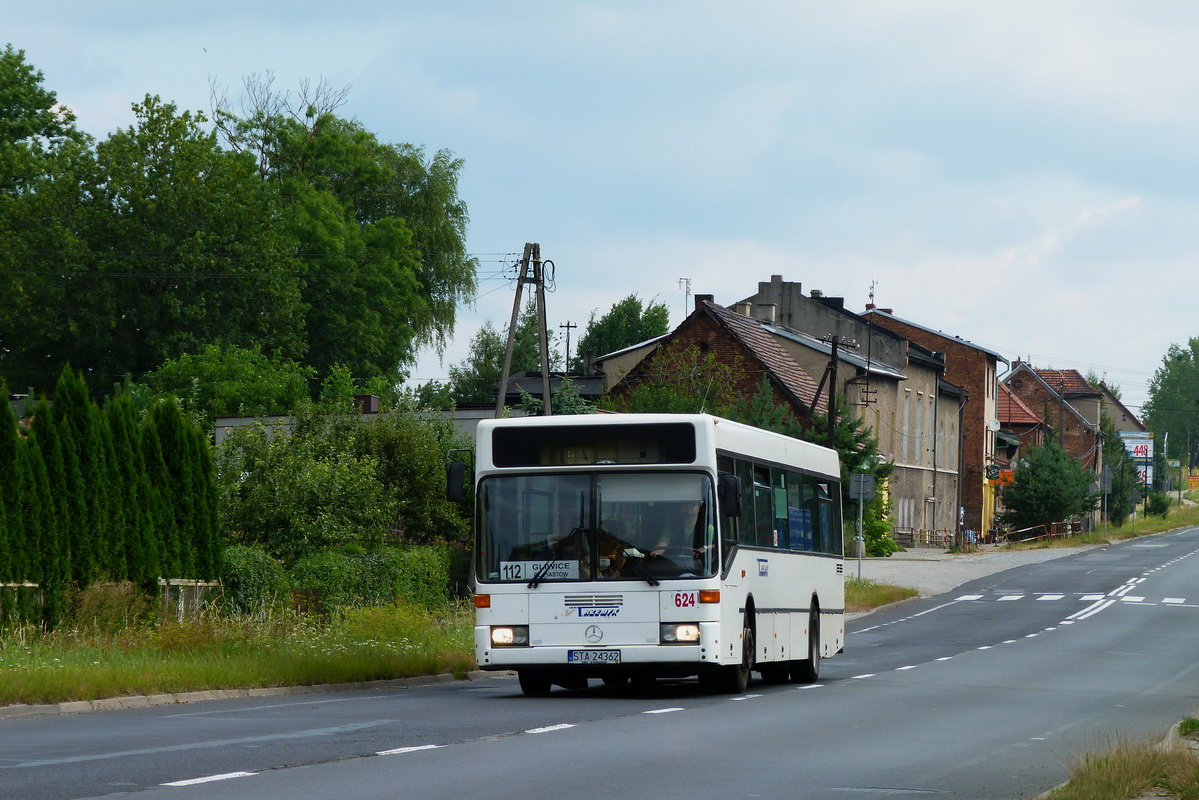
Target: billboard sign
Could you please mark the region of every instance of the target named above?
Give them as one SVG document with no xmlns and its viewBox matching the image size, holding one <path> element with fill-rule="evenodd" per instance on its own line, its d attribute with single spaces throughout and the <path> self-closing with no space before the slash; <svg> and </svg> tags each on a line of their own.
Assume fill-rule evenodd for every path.
<svg viewBox="0 0 1199 800">
<path fill-rule="evenodd" d="M 1119 432 L 1120 437 L 1138 473 L 1138 481 L 1148 486 L 1153 486 L 1153 432 Z"/>
</svg>

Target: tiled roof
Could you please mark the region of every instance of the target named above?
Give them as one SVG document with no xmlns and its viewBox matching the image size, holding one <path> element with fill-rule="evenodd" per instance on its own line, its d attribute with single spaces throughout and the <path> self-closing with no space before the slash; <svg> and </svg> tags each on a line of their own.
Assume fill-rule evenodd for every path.
<svg viewBox="0 0 1199 800">
<path fill-rule="evenodd" d="M 942 339 L 970 347 L 992 356 L 1006 364 L 1011 364 L 1008 359 L 997 352 L 970 341 L 943 332 L 895 315 L 891 312 L 876 308 L 865 310 L 862 316 L 886 328 L 886 321 L 890 319 L 936 335 Z"/>
<path fill-rule="evenodd" d="M 999 382 L 998 417 L 1004 427 L 1015 426 L 1035 425 L 1043 422 L 1005 383 Z"/>
<path fill-rule="evenodd" d="M 1034 372 L 1054 391 L 1064 395 L 1077 394 L 1099 394 L 1098 390 L 1093 387 L 1077 370 L 1069 369 L 1065 370 L 1043 369 L 1032 368 Z"/>
<path fill-rule="evenodd" d="M 786 391 L 793 395 L 806 408 L 812 408 L 819 386 L 812 378 L 778 343 L 773 335 L 766 331 L 758 321 L 750 317 L 736 313 L 710 301 L 704 303 L 704 308 L 754 355 Z M 816 405 L 816 411 L 827 413 L 827 398 L 823 393 Z"/>
</svg>

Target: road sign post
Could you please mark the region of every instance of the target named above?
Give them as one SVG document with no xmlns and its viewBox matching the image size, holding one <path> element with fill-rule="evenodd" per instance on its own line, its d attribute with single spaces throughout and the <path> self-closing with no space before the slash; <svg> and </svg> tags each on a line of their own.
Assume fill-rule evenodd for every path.
<svg viewBox="0 0 1199 800">
<path fill-rule="evenodd" d="M 858 561 L 858 580 L 862 579 L 862 560 L 865 547 L 863 532 L 863 505 L 865 500 L 873 499 L 875 492 L 875 480 L 873 475 L 869 473 L 852 473 L 850 477 L 849 493 L 851 499 L 856 499 L 858 504 L 858 511 L 855 541 Z"/>
</svg>

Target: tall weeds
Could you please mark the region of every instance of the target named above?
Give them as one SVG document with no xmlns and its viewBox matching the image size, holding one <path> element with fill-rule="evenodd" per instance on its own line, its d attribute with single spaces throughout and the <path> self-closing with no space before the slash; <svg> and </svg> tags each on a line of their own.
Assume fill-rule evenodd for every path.
<svg viewBox="0 0 1199 800">
<path fill-rule="evenodd" d="M 69 623 L 48 632 L 30 624 L 9 627 L 0 640 L 0 705 L 52 703 L 127 695 L 173 693 L 198 690 L 337 683 L 451 672 L 461 677 L 471 668 L 472 608 L 463 604 L 431 610 L 401 605 L 347 610 L 326 622 L 288 611 L 265 611 L 251 616 L 224 616 L 210 611 L 193 620 L 151 620 L 144 614 L 134 624 L 117 624 L 118 617 L 129 622 L 132 611 L 109 599 L 81 604 Z"/>
</svg>

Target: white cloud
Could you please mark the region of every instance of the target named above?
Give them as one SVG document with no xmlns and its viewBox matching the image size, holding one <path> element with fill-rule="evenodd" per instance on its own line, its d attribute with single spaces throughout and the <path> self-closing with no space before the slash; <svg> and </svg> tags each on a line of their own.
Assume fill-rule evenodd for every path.
<svg viewBox="0 0 1199 800">
<path fill-rule="evenodd" d="M 187 109 L 207 109 L 209 75 L 236 89 L 246 74 L 273 71 L 282 90 L 307 77 L 353 87 L 344 112 L 388 140 L 451 149 L 467 162 L 460 187 L 471 212 L 470 249 L 480 252 L 512 251 L 535 239 L 559 266 L 559 290 L 549 297 L 551 325 L 585 320 L 632 292 L 666 301 L 676 323 L 684 311 L 678 277 L 691 277 L 693 290 L 733 303 L 775 273 L 845 299 L 859 310 L 876 280 L 878 303 L 902 315 L 1009 353 L 1088 365 L 1142 384 L 1170 343 L 1190 337 L 1188 316 L 1154 313 L 1149 285 L 1188 287 L 1199 248 L 1195 175 L 1199 121 L 1192 98 L 1199 87 L 1199 6 L 1178 0 L 1133 4 L 1111 0 L 969 4 L 953 0 L 835 3 L 754 0 L 734 6 L 712 0 L 570 4 L 534 0 L 518 7 L 484 2 L 229 2 L 176 6 L 144 0 L 102 7 L 76 0 L 57 4 L 53 16 L 35 3 L 6 10 L 6 36 L 46 73 L 46 84 L 98 135 L 131 122 L 128 106 L 150 91 Z M 467 310 L 445 362 L 458 362 L 481 319 L 507 320 L 512 294 L 489 281 L 475 310 Z M 433 359 L 415 373 L 444 374 Z"/>
</svg>

